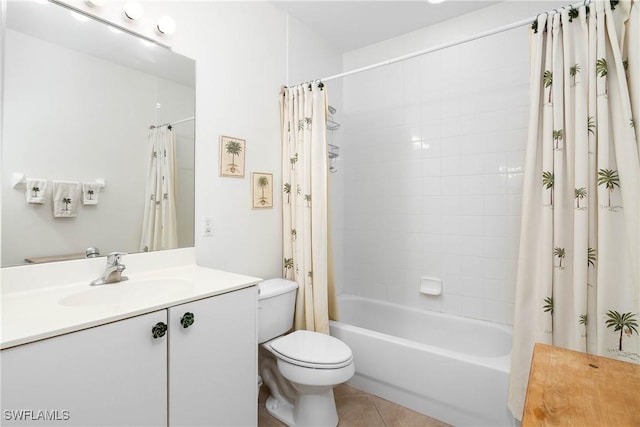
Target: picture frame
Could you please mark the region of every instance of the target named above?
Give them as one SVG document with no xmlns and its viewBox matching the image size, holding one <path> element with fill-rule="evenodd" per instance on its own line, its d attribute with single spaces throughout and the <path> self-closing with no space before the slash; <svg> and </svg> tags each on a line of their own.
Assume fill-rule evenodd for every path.
<svg viewBox="0 0 640 427">
<path fill-rule="evenodd" d="M 245 170 L 245 159 L 246 141 L 243 139 L 222 135 L 220 136 L 219 173 L 220 176 L 225 177 L 244 178 Z"/>
<path fill-rule="evenodd" d="M 253 172 L 251 177 L 252 193 L 252 209 L 266 209 L 273 208 L 273 174 L 271 173 Z"/>
</svg>

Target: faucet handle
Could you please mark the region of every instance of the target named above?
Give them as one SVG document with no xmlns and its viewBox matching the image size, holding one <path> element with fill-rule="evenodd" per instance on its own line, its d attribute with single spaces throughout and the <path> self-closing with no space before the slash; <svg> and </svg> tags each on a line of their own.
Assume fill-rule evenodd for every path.
<svg viewBox="0 0 640 427">
<path fill-rule="evenodd" d="M 107 263 L 114 266 L 116 265 L 120 265 L 123 256 L 127 255 L 127 253 L 123 252 L 113 252 L 108 255 L 107 259 Z"/>
<path fill-rule="evenodd" d="M 85 257 L 88 258 L 94 258 L 100 256 L 100 251 L 97 247 L 93 247 L 93 246 L 86 249 Z"/>
</svg>

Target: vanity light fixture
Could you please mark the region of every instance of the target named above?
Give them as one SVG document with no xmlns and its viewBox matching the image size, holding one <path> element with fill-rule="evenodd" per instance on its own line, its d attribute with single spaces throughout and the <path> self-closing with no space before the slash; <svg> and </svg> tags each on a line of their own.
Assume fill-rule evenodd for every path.
<svg viewBox="0 0 640 427">
<path fill-rule="evenodd" d="M 156 46 L 156 43 L 153 42 L 148 40 L 142 39 L 140 39 L 140 43 L 144 46 L 148 48 L 152 48 Z"/>
<path fill-rule="evenodd" d="M 167 16 L 163 16 L 158 19 L 157 25 L 157 29 L 161 34 L 166 35 L 171 35 L 175 32 L 176 26 L 175 22 L 172 17 Z"/>
<path fill-rule="evenodd" d="M 82 14 L 74 11 L 70 11 L 70 12 L 74 19 L 75 19 L 80 22 L 87 22 L 91 19 L 85 15 Z"/>
<path fill-rule="evenodd" d="M 92 7 L 100 7 L 105 4 L 107 0 L 85 0 L 85 3 Z"/>
<path fill-rule="evenodd" d="M 140 3 L 132 1 L 125 3 L 124 10 L 124 16 L 130 20 L 136 20 L 141 18 L 144 12 L 143 8 Z"/>
</svg>

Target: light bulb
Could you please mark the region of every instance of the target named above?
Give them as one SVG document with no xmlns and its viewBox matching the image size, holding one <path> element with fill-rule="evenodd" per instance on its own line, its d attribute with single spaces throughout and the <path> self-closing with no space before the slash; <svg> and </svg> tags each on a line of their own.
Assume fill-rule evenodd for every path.
<svg viewBox="0 0 640 427">
<path fill-rule="evenodd" d="M 143 8 L 139 3 L 135 2 L 127 2 L 124 7 L 124 13 L 127 18 L 131 20 L 136 20 L 141 18 L 144 12 Z"/>
<path fill-rule="evenodd" d="M 171 35 L 175 32 L 176 26 L 175 21 L 171 17 L 167 16 L 163 16 L 158 19 L 157 28 L 160 33 L 167 35 Z"/>
</svg>

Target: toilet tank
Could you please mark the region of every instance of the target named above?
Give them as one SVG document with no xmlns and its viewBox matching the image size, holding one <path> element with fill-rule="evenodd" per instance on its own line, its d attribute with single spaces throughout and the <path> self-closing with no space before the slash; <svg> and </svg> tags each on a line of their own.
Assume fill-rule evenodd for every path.
<svg viewBox="0 0 640 427">
<path fill-rule="evenodd" d="M 292 328 L 295 305 L 296 291 L 298 287 L 298 283 L 283 279 L 269 279 L 258 284 L 259 293 L 258 298 L 258 342 L 262 343 L 286 333 Z"/>
</svg>

